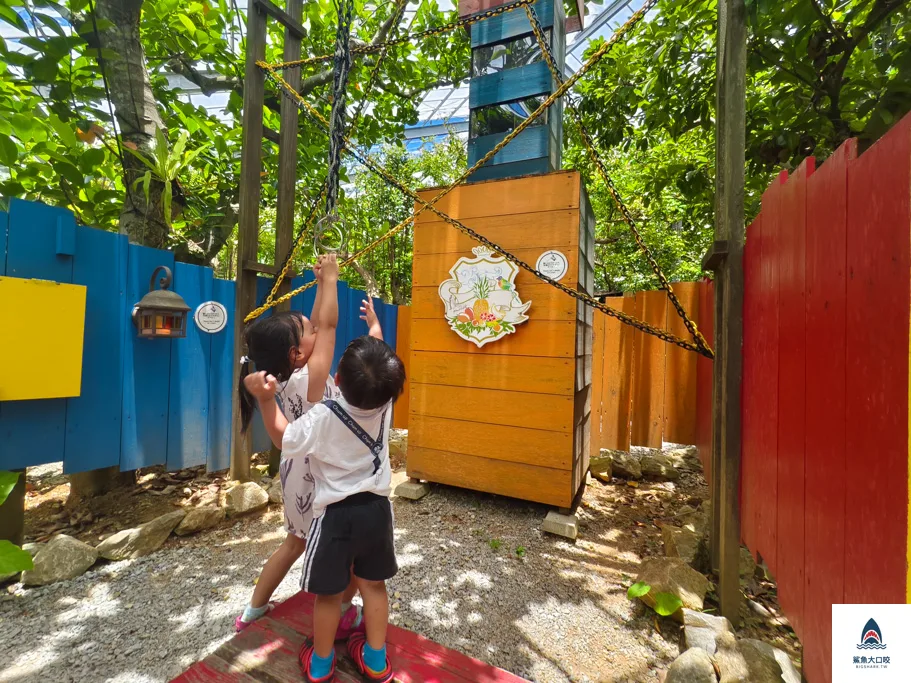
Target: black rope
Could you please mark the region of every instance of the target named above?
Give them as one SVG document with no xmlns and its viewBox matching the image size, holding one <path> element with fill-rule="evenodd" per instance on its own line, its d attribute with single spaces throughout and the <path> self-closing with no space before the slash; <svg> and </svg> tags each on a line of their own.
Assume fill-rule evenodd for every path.
<svg viewBox="0 0 911 683">
<path fill-rule="evenodd" d="M 334 62 L 333 98 L 330 119 L 329 161 L 328 170 L 328 182 L 326 202 L 326 215 L 332 217 L 335 213 L 338 200 L 340 179 L 341 155 L 344 144 L 344 133 L 345 129 L 347 84 L 351 63 L 350 40 L 353 6 L 353 0 L 337 0 L 338 25 L 337 29 Z"/>
</svg>

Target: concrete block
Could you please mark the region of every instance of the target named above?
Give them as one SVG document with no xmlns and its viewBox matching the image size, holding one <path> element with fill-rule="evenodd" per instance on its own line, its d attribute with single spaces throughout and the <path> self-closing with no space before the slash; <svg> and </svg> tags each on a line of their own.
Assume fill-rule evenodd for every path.
<svg viewBox="0 0 911 683">
<path fill-rule="evenodd" d="M 397 486 L 394 491 L 396 496 L 412 500 L 418 500 L 427 495 L 430 491 L 430 485 L 424 482 L 410 480 L 402 483 Z"/>
<path fill-rule="evenodd" d="M 566 515 L 553 511 L 549 511 L 543 523 L 542 529 L 546 532 L 571 539 L 576 539 L 578 534 L 578 521 L 576 515 Z"/>
</svg>

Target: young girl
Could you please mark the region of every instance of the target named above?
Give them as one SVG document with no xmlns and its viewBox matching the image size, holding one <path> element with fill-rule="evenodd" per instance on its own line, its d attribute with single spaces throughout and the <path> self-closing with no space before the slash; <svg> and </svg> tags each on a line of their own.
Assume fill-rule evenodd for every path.
<svg viewBox="0 0 911 683">
<path fill-rule="evenodd" d="M 307 401 L 309 375 L 306 364 L 313 350 L 316 330 L 311 320 L 318 320 L 322 284 L 318 265 L 313 269 L 317 279 L 317 291 L 310 319 L 295 311 L 274 313 L 271 317 L 257 318 L 244 333 L 249 355 L 242 360 L 243 365 L 238 389 L 240 398 L 242 429 L 246 431 L 253 417 L 255 401 L 244 386 L 243 380 L 253 369 L 274 375 L 280 383 L 277 399 L 281 409 L 289 421 L 293 421 L 311 409 L 315 404 Z M 235 622 L 236 630 L 240 631 L 272 609 L 271 596 L 296 561 L 303 555 L 313 516 L 312 509 L 314 483 L 308 458 L 281 459 L 280 476 L 283 493 L 286 537 L 264 566 L 249 604 Z M 342 614 L 337 635 L 340 640 L 362 627 L 361 609 L 350 602 L 357 590 L 353 578 L 343 597 Z M 367 323 L 370 335 L 382 340 L 382 330 L 370 298 L 362 302 L 360 318 Z M 337 399 L 339 392 L 331 377 L 326 382 L 324 398 Z"/>
</svg>

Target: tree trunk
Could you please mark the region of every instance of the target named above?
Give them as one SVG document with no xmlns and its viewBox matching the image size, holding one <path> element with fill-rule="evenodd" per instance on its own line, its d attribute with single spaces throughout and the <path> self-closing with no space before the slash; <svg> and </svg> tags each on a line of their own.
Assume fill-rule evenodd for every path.
<svg viewBox="0 0 911 683">
<path fill-rule="evenodd" d="M 142 187 L 134 184 L 148 169 L 127 149 L 133 149 L 149 158 L 154 145 L 156 130 L 165 130 L 152 90 L 143 47 L 140 38 L 140 20 L 143 0 L 96 0 L 95 7 L 98 19 L 111 23 L 98 36 L 99 43 L 109 57 L 98 67 L 106 75 L 117 126 L 122 139 L 125 195 L 120 221 L 120 232 L 127 235 L 130 242 L 160 249 L 168 248 L 170 231 L 165 221 L 161 198 L 163 186 L 161 182 L 151 181 L 148 203 Z M 70 492 L 66 505 L 71 508 L 83 500 L 109 491 L 116 486 L 134 481 L 132 472 L 120 473 L 118 466 L 75 474 L 70 477 Z M 176 215 L 180 208 L 176 201 L 171 212 Z"/>
<path fill-rule="evenodd" d="M 120 233 L 128 235 L 131 242 L 161 249 L 167 248 L 170 230 L 165 221 L 161 199 L 162 183 L 152 180 L 149 195 L 151 201 L 147 202 L 142 187 L 134 184 L 147 170 L 140 160 L 127 150 L 132 149 L 148 157 L 153 149 L 156 131 L 164 128 L 151 87 L 144 51 L 140 38 L 140 20 L 143 0 L 96 0 L 97 18 L 110 22 L 110 26 L 99 33 L 100 45 L 111 55 L 101 66 L 107 76 L 113 106 L 124 149 L 123 163 L 125 176 L 126 194 L 120 220 Z"/>
</svg>

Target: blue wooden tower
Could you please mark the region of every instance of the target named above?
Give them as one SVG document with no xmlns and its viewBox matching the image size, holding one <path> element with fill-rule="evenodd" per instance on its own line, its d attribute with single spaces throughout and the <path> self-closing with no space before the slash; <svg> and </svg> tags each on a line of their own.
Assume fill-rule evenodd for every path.
<svg viewBox="0 0 911 683">
<path fill-rule="evenodd" d="M 471 167 L 535 110 L 556 89 L 557 85 L 542 54 L 525 10 L 519 9 L 471 25 L 471 70 L 469 88 L 470 125 L 469 129 L 468 162 Z M 558 100 L 541 116 L 488 162 L 471 176 L 470 182 L 552 172 L 561 168 L 562 135 L 562 103 Z M 565 15 L 562 0 L 536 0 L 534 7 L 558 66 L 562 70 L 564 65 L 566 41 Z"/>
</svg>

